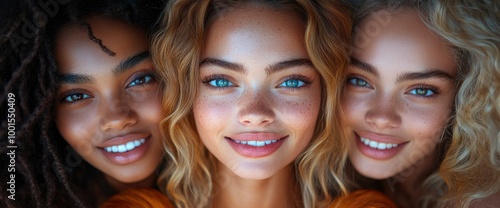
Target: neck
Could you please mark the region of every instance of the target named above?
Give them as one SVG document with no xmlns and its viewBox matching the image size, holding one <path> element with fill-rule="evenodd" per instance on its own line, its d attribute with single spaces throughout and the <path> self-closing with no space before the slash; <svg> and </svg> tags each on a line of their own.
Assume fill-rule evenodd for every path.
<svg viewBox="0 0 500 208">
<path fill-rule="evenodd" d="M 433 153 L 433 154 L 424 157 L 418 162 L 412 166 L 401 172 L 395 176 L 390 178 L 385 181 L 384 186 L 384 192 L 400 207 L 415 207 L 418 199 L 421 194 L 423 182 L 436 170 L 435 163 L 436 158 L 437 160 L 437 155 Z"/>
<path fill-rule="evenodd" d="M 290 207 L 294 200 L 294 196 L 297 190 L 292 181 L 293 177 L 291 169 L 289 167 L 285 167 L 274 175 L 266 179 L 245 179 L 238 176 L 231 172 L 231 170 L 226 169 L 219 171 L 219 174 L 223 174 L 227 177 L 215 177 L 214 181 L 216 189 L 212 201 L 211 206 L 224 208 L 229 207 L 238 207 L 242 208 L 251 207 L 275 208 L 284 207 Z"/>
</svg>

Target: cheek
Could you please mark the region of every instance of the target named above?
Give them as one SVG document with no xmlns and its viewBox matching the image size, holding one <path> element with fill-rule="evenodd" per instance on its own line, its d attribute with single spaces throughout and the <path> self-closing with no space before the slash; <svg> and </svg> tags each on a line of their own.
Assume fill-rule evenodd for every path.
<svg viewBox="0 0 500 208">
<path fill-rule="evenodd" d="M 439 141 L 442 137 L 445 129 L 448 124 L 448 119 L 450 115 L 451 110 L 444 108 L 435 108 L 433 109 L 421 110 L 413 109 L 411 112 L 412 116 L 408 118 L 408 123 L 407 128 L 412 130 L 414 138 L 416 141 L 419 148 L 422 152 L 428 152 L 433 151 Z"/>
<path fill-rule="evenodd" d="M 56 113 L 56 126 L 62 136 L 81 156 L 85 156 L 91 153 L 93 139 L 96 137 L 95 132 L 91 129 L 96 129 L 95 123 L 93 118 L 97 118 L 96 117 L 95 113 L 85 111 L 85 113 L 80 113 L 80 111 L 76 111 L 64 110 L 58 109 Z"/>
<path fill-rule="evenodd" d="M 296 129 L 298 134 L 307 134 L 309 138 L 313 134 L 320 111 L 321 103 L 321 91 L 318 87 L 318 89 L 310 92 L 303 96 L 293 99 L 286 98 L 280 99 L 279 98 L 274 102 L 278 104 L 274 109 L 280 109 L 282 117 L 280 120 L 284 123 L 286 123 L 293 128 L 290 129 Z"/>
<path fill-rule="evenodd" d="M 193 112 L 197 128 L 199 132 L 204 132 L 205 133 L 211 130 L 215 130 L 224 125 L 224 123 L 229 122 L 228 115 L 230 115 L 229 111 L 237 106 L 231 106 L 233 102 L 230 102 L 226 100 L 217 99 L 212 96 L 199 95 L 196 99 L 193 108 Z M 203 136 L 203 133 L 199 134 Z"/>
<path fill-rule="evenodd" d="M 343 113 L 342 119 L 344 124 L 350 126 L 354 125 L 357 123 L 361 122 L 360 119 L 364 119 L 364 114 L 367 110 L 369 106 L 369 104 L 368 97 L 364 97 L 347 94 L 346 94 L 342 96 L 341 101 L 341 105 L 344 115 Z"/>
<path fill-rule="evenodd" d="M 149 122 L 152 125 L 156 125 L 158 126 L 164 116 L 162 109 L 162 97 L 161 93 L 158 93 L 158 91 L 150 91 L 141 98 L 143 99 L 135 99 L 136 101 L 132 106 L 135 110 L 137 112 L 138 116 Z"/>
</svg>

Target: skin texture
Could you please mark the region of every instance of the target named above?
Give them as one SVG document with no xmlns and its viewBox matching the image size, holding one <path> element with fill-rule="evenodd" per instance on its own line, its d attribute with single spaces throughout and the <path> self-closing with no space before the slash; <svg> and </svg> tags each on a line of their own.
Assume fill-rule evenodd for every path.
<svg viewBox="0 0 500 208">
<path fill-rule="evenodd" d="M 154 77 L 155 70 L 148 54 L 149 43 L 146 35 L 143 30 L 119 21 L 96 16 L 92 16 L 86 19 L 91 26 L 94 35 L 101 40 L 104 45 L 116 54 L 110 57 L 98 44 L 90 40 L 84 27 L 80 25 L 68 25 L 59 31 L 56 41 L 56 57 L 59 68 L 59 72 L 63 78 L 56 104 L 56 125 L 62 136 L 85 160 L 105 174 L 107 180 L 115 189 L 119 190 L 130 187 L 149 187 L 154 185 L 154 172 L 162 159 L 161 136 L 158 125 L 162 118 L 160 85 Z M 105 147 L 116 146 L 145 137 L 145 143 L 126 153 L 106 155 Z M 118 73 L 117 68 L 127 60 L 130 65 L 124 65 L 123 70 Z M 75 79 L 75 75 L 81 78 Z"/>
<path fill-rule="evenodd" d="M 310 62 L 305 48 L 303 23 L 299 18 L 284 12 L 280 12 L 254 6 L 247 6 L 224 14 L 210 25 L 207 34 L 200 67 L 200 81 L 193 111 L 198 131 L 202 141 L 209 150 L 218 160 L 219 174 L 215 179 L 217 184 L 222 184 L 212 203 L 212 207 L 229 207 L 250 205 L 254 207 L 281 207 L 286 205 L 290 190 L 289 182 L 291 175 L 289 165 L 305 148 L 312 137 L 319 110 L 321 100 L 320 77 Z M 273 140 L 278 140 L 279 146 L 271 151 L 256 148 L 252 149 L 247 145 L 238 144 L 234 141 Z"/>
<path fill-rule="evenodd" d="M 380 32 L 372 36 L 367 44 L 354 50 L 353 61 L 349 69 L 348 77 L 343 94 L 342 106 L 346 113 L 344 120 L 350 131 L 352 145 L 349 154 L 350 160 L 357 171 L 367 177 L 375 179 L 385 179 L 401 173 L 403 184 L 421 184 L 420 179 L 429 172 L 432 165 L 435 147 L 442 137 L 444 129 L 452 112 L 455 87 L 456 67 L 453 60 L 453 56 L 444 41 L 426 27 L 415 11 L 409 10 L 394 13 L 388 25 L 380 27 Z M 398 144 L 398 147 L 387 150 L 377 150 L 360 143 L 360 136 L 374 141 L 387 143 Z M 368 16 L 358 27 L 363 31 L 369 31 L 366 22 L 375 21 L 372 16 Z"/>
</svg>

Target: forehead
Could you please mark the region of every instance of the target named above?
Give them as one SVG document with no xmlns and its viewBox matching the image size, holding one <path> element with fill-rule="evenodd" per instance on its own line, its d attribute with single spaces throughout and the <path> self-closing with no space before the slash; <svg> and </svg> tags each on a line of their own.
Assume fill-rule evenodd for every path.
<svg viewBox="0 0 500 208">
<path fill-rule="evenodd" d="M 291 12 L 276 10 L 259 6 L 250 5 L 244 7 L 229 11 L 217 18 L 209 25 L 205 39 L 204 54 L 210 53 L 212 55 L 216 56 L 224 54 L 238 54 L 243 55 L 240 57 L 247 57 L 244 55 L 259 54 L 266 52 L 272 54 L 289 54 L 293 56 L 301 57 L 305 56 L 305 43 L 304 38 L 305 24 L 298 16 Z"/>
<path fill-rule="evenodd" d="M 84 20 L 90 27 L 91 32 L 94 37 L 89 34 L 89 30 L 85 26 L 78 24 L 70 24 L 63 27 L 57 33 L 55 44 L 55 52 L 56 58 L 60 71 L 64 72 L 68 69 L 80 68 L 79 69 L 105 64 L 110 65 L 114 65 L 134 54 L 148 50 L 149 44 L 145 31 L 140 28 L 134 26 L 118 20 L 109 19 L 99 16 L 90 16 Z M 96 42 L 99 41 L 116 55 L 111 56 L 103 50 L 103 48 Z"/>
<path fill-rule="evenodd" d="M 364 19 L 360 23 L 356 28 L 356 34 L 355 34 L 353 55 L 358 58 L 364 60 L 375 60 L 374 65 L 388 66 L 387 61 L 391 61 L 391 64 L 405 65 L 423 68 L 435 68 L 456 70 L 454 58 L 451 49 L 446 42 L 426 26 L 424 22 L 420 19 L 418 12 L 414 10 L 399 10 L 390 14 L 390 19 L 386 22 L 381 22 L 373 16 L 369 15 Z"/>
</svg>

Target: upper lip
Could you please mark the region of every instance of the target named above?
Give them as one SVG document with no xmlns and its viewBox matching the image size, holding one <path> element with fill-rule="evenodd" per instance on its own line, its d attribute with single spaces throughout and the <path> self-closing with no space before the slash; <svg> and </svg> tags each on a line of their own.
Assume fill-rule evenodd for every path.
<svg viewBox="0 0 500 208">
<path fill-rule="evenodd" d="M 229 138 L 233 140 L 242 141 L 260 141 L 277 140 L 281 139 L 287 136 L 288 135 L 284 135 L 268 132 L 245 132 L 247 133 L 242 133 L 234 134 L 230 136 L 229 136 L 225 138 Z"/>
<path fill-rule="evenodd" d="M 362 132 L 358 132 L 354 133 L 356 134 L 360 137 L 362 137 L 373 141 L 385 143 L 397 144 L 401 144 L 406 142 L 408 142 L 401 139 L 401 138 L 390 135 L 382 134 L 372 132 L 364 131 L 360 131 Z"/>
<path fill-rule="evenodd" d="M 150 135 L 151 134 L 139 133 L 130 133 L 126 134 L 115 136 L 109 138 L 104 142 L 99 145 L 98 146 L 98 147 L 103 148 L 107 147 L 112 146 L 118 145 L 125 144 L 128 142 L 136 140 L 145 139 L 149 137 Z"/>
</svg>

